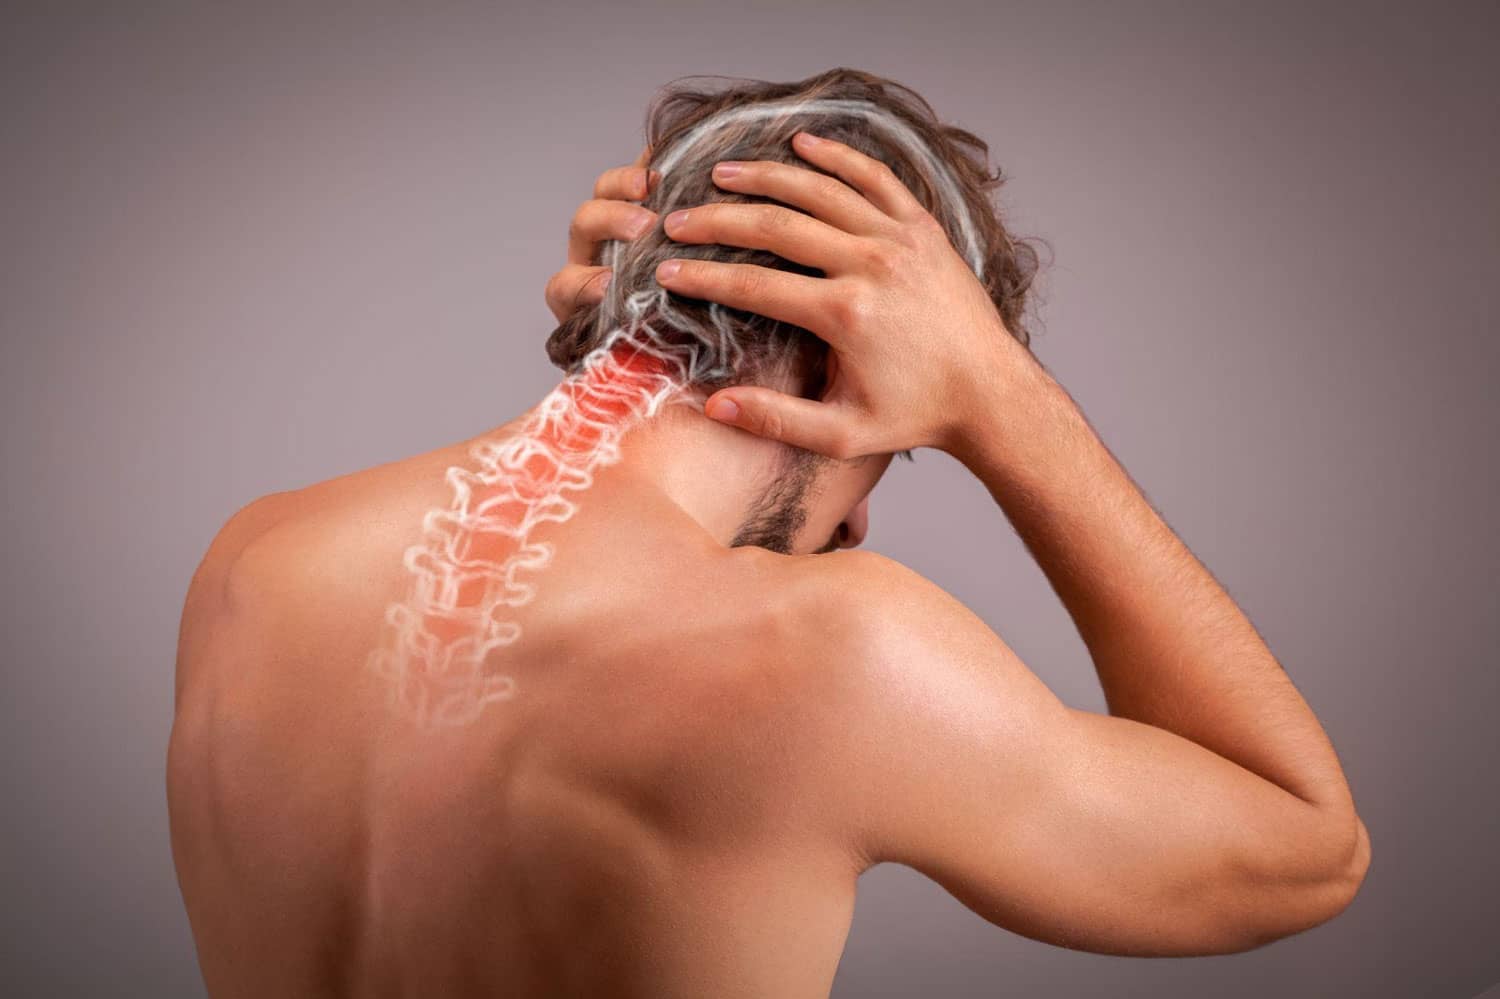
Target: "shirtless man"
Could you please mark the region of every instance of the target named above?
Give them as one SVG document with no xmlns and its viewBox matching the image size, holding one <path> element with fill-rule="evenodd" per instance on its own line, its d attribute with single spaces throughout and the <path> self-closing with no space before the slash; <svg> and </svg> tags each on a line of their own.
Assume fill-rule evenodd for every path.
<svg viewBox="0 0 1500 999">
<path fill-rule="evenodd" d="M 823 270 L 823 278 L 693 258 L 658 280 L 676 294 L 793 321 L 831 344 L 834 371 L 818 400 L 778 392 L 776 382 L 719 389 L 703 411 L 673 406 L 630 432 L 569 517 L 548 525 L 550 562 L 500 650 L 506 675 L 455 724 L 418 724 L 369 661 L 412 574 L 403 559 L 424 516 L 453 502 L 445 471 L 468 462 L 474 440 L 249 504 L 220 531 L 192 582 L 183 618 L 168 776 L 174 854 L 204 976 L 213 996 L 819 996 L 828 994 L 849 926 L 860 872 L 887 860 L 915 867 L 996 926 L 1065 947 L 1123 955 L 1211 955 L 1251 949 L 1330 920 L 1353 900 L 1370 860 L 1370 841 L 1327 735 L 1243 613 L 1153 510 L 1062 388 L 1008 331 L 945 232 L 887 167 L 843 142 L 796 140 L 797 155 L 818 169 L 752 161 L 715 184 L 783 203 L 711 203 L 665 225 L 683 246 L 755 246 Z M 941 589 L 891 560 L 860 550 L 868 494 L 896 451 L 946 449 L 985 483 L 1051 581 L 1090 649 L 1111 714 L 1067 708 L 983 622 Z M 632 237 L 647 179 L 644 162 L 608 172 L 574 222 L 572 263 L 548 287 L 559 316 L 601 294 L 593 245 Z M 795 497 L 797 517 L 773 516 L 789 444 L 829 456 Z M 475 440 L 515 439 L 519 420 Z M 772 544 L 744 542 L 752 521 Z"/>
</svg>

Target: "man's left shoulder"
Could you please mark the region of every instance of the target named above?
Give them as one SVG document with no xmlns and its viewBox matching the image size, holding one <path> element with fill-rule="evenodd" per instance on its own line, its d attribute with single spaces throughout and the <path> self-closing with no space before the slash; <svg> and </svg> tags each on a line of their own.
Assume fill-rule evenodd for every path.
<svg viewBox="0 0 1500 999">
<path fill-rule="evenodd" d="M 359 545 L 352 543 L 362 525 L 330 508 L 329 501 L 318 492 L 322 485 L 264 495 L 240 508 L 219 528 L 191 579 L 184 607 L 183 631 L 206 624 L 216 632 L 224 621 L 247 619 L 269 610 L 307 605 L 310 593 L 337 590 L 331 583 L 368 580 L 371 574 L 361 563 Z M 339 572 L 330 571 L 331 564 L 341 567 Z"/>
<path fill-rule="evenodd" d="M 225 595 L 224 589 L 231 570 L 247 547 L 263 536 L 288 515 L 288 511 L 296 505 L 295 493 L 277 492 L 260 497 L 239 508 L 219 528 L 199 562 L 190 582 L 187 597 L 188 612 L 205 610 L 221 604 Z"/>
</svg>

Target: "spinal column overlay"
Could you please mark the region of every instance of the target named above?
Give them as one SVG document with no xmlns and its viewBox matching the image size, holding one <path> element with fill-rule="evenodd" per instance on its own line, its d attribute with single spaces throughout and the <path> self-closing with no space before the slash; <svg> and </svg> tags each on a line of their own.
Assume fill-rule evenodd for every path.
<svg viewBox="0 0 1500 999">
<path fill-rule="evenodd" d="M 532 537 L 541 525 L 565 522 L 579 510 L 574 496 L 591 485 L 596 471 L 619 460 L 619 440 L 634 424 L 684 395 L 684 367 L 672 354 L 628 338 L 615 338 L 589 355 L 578 372 L 567 377 L 533 409 L 516 435 L 482 440 L 469 450 L 474 467 L 451 466 L 445 476 L 454 493 L 449 507 L 429 511 L 423 521 L 423 541 L 406 550 L 404 562 L 413 579 L 406 600 L 387 607 L 385 644 L 371 656 L 371 665 L 390 680 L 394 702 L 424 724 L 462 723 L 477 717 L 487 704 L 515 696 L 517 679 L 503 670 L 503 649 L 519 640 L 522 630 L 512 613 L 532 600 L 537 588 L 531 577 L 547 567 L 555 552 L 552 544 Z"/>
</svg>

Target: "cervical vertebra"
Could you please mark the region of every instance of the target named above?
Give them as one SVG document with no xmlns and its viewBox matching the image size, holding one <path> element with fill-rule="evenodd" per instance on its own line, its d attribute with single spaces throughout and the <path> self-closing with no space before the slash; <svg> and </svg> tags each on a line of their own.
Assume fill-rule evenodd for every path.
<svg viewBox="0 0 1500 999">
<path fill-rule="evenodd" d="M 511 612 L 533 600 L 537 587 L 527 578 L 550 564 L 554 546 L 533 536 L 541 525 L 568 521 L 578 510 L 570 496 L 590 487 L 596 470 L 619 460 L 619 440 L 631 426 L 684 395 L 683 367 L 667 353 L 619 337 L 589 356 L 580 372 L 565 379 L 534 409 L 516 436 L 481 441 L 470 450 L 477 468 L 451 467 L 446 476 L 454 495 L 449 508 L 430 511 L 423 520 L 424 541 L 406 550 L 405 565 L 414 577 L 407 600 L 386 610 L 389 641 L 372 655 L 372 666 L 391 679 L 396 702 L 425 723 L 459 723 L 475 718 L 487 703 L 513 697 L 517 681 L 501 670 L 495 652 L 519 640 L 521 629 Z"/>
</svg>

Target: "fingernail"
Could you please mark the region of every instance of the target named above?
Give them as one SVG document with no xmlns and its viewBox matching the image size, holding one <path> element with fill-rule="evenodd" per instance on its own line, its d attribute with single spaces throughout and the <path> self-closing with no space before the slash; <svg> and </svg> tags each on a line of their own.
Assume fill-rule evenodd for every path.
<svg viewBox="0 0 1500 999">
<path fill-rule="evenodd" d="M 716 401 L 707 412 L 708 417 L 724 422 L 732 422 L 737 418 L 740 412 L 740 407 L 731 399 L 725 398 Z"/>
<path fill-rule="evenodd" d="M 731 161 L 719 162 L 715 167 L 715 173 L 718 177 L 725 178 L 731 178 L 739 174 L 742 169 L 742 163 Z"/>
<path fill-rule="evenodd" d="M 809 146 L 815 146 L 821 143 L 822 139 L 808 132 L 799 132 L 795 137 L 801 140 L 804 145 Z"/>
<path fill-rule="evenodd" d="M 666 219 L 665 224 L 668 229 L 676 229 L 683 225 L 687 219 L 689 214 L 689 210 L 678 210 L 669 214 Z"/>
<path fill-rule="evenodd" d="M 630 225 L 630 234 L 632 238 L 637 238 L 647 232 L 652 225 L 655 219 L 655 214 L 648 211 L 643 211 L 636 214 Z"/>
<path fill-rule="evenodd" d="M 657 269 L 657 277 L 659 281 L 664 280 L 669 280 L 677 274 L 681 267 L 681 261 L 677 260 L 668 260 L 661 263 Z"/>
</svg>

